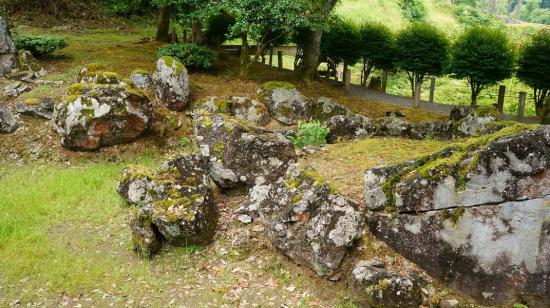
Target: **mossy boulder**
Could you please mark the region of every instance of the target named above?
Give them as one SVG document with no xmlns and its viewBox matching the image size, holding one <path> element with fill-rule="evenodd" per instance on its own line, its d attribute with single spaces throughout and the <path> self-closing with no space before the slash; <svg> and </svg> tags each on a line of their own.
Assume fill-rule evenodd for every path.
<svg viewBox="0 0 550 308">
<path fill-rule="evenodd" d="M 231 98 L 231 114 L 239 119 L 244 120 L 250 123 L 261 126 L 265 126 L 271 121 L 271 117 L 267 108 L 264 104 L 256 100 L 246 97 L 237 97 L 235 96 Z"/>
<path fill-rule="evenodd" d="M 96 64 L 92 64 L 84 67 L 80 72 L 77 78 L 77 83 L 83 83 L 106 84 L 120 84 L 123 82 L 121 77 L 117 73 L 98 69 L 102 67 L 102 66 Z"/>
<path fill-rule="evenodd" d="M 155 92 L 157 96 L 170 110 L 177 111 L 183 111 L 188 105 L 190 101 L 189 97 L 190 93 L 189 87 L 190 85 L 189 76 L 186 68 L 182 63 L 170 57 L 163 57 L 157 60 L 157 67 L 152 79 Z"/>
<path fill-rule="evenodd" d="M 250 191 L 248 203 L 255 204 L 251 206 L 258 209 L 261 220 L 267 229 L 267 236 L 275 247 L 295 262 L 313 269 L 318 276 L 329 277 L 336 274 L 341 263 L 350 248 L 361 235 L 364 220 L 358 209 L 358 205 L 344 198 L 321 176 L 311 169 L 305 169 L 297 164 L 291 164 L 284 175 L 273 181 L 258 184 Z"/>
<path fill-rule="evenodd" d="M 496 122 L 499 118 L 499 113 L 497 108 L 493 106 L 480 106 L 476 107 L 455 107 L 451 113 L 451 118 L 453 122 L 454 131 L 453 134 L 461 137 L 474 136 L 481 135 L 487 131 L 487 126 L 492 123 Z"/>
<path fill-rule="evenodd" d="M 265 83 L 264 83 L 262 87 L 262 91 L 270 91 L 281 88 L 282 89 L 291 90 L 296 89 L 296 86 L 293 84 L 289 82 L 281 81 L 270 81 Z"/>
<path fill-rule="evenodd" d="M 118 193 L 129 205 L 136 207 L 136 212 L 131 219 L 130 225 L 135 250 L 143 256 L 150 256 L 160 249 L 159 243 L 165 243 L 178 246 L 195 245 L 206 245 L 210 243 L 215 233 L 218 217 L 218 211 L 214 201 L 209 175 L 204 161 L 198 155 L 187 155 L 165 163 L 159 171 L 141 167 L 131 167 L 125 170 L 117 186 Z"/>
<path fill-rule="evenodd" d="M 0 16 L 0 76 L 7 74 L 17 67 L 17 60 L 16 54 L 17 50 L 15 45 L 12 39 L 10 30 L 6 19 L 2 16 Z"/>
<path fill-rule="evenodd" d="M 296 160 L 296 155 L 293 144 L 282 135 L 252 125 L 236 118 L 222 114 L 198 113 L 195 118 L 194 123 L 196 138 L 203 158 L 208 161 L 210 174 L 217 185 L 225 189 L 243 187 L 251 187 L 258 181 L 272 181 L 285 173 L 289 163 Z"/>
<path fill-rule="evenodd" d="M 51 119 L 55 105 L 55 101 L 51 98 L 27 98 L 18 101 L 16 105 L 16 109 L 18 113 L 36 117 L 47 119 Z"/>
<path fill-rule="evenodd" d="M 288 86 L 274 87 L 274 85 L 265 88 L 265 84 L 262 93 L 264 101 L 272 117 L 283 124 L 288 125 L 293 125 L 298 124 L 299 121 L 307 121 L 311 116 L 311 110 L 310 105 L 306 97 L 299 92 L 294 88 L 289 88 Z"/>
<path fill-rule="evenodd" d="M 116 85 L 88 85 L 81 87 L 71 88 L 66 98 L 54 107 L 53 120 L 54 128 L 62 135 L 62 146 L 76 150 L 96 150 L 103 147 L 132 141 L 144 134 L 149 127 L 152 114 L 152 106 L 148 98 L 143 92 L 126 86 Z"/>
<path fill-rule="evenodd" d="M 231 105 L 232 103 L 230 99 L 222 98 L 216 96 L 212 96 L 201 102 L 195 103 L 193 105 L 193 111 L 196 113 L 204 112 L 211 113 L 222 113 L 227 115 L 231 115 Z"/>
<path fill-rule="evenodd" d="M 330 98 L 324 97 L 320 97 L 316 102 L 311 105 L 311 115 L 312 119 L 317 120 L 321 122 L 325 122 L 334 116 L 339 115 L 353 116 L 355 114 L 346 107 L 338 103 Z"/>
<path fill-rule="evenodd" d="M 397 272 L 386 269 L 384 263 L 376 259 L 370 260 L 362 260 L 355 263 L 351 276 L 350 284 L 355 303 L 362 307 L 419 307 L 422 303 L 422 297 L 421 288 L 418 282 L 410 275 L 403 275 Z"/>
<path fill-rule="evenodd" d="M 396 166 L 369 170 L 365 173 L 366 195 L 366 206 L 373 211 L 368 216 L 369 226 L 374 235 L 456 291 L 475 298 L 484 305 L 510 305 L 522 298 L 534 298 L 542 308 L 550 303 L 549 277 L 550 263 L 544 261 L 550 259 L 550 206 L 550 128 L 517 124 L 505 127 L 496 132 L 454 144 L 440 152 Z"/>
</svg>

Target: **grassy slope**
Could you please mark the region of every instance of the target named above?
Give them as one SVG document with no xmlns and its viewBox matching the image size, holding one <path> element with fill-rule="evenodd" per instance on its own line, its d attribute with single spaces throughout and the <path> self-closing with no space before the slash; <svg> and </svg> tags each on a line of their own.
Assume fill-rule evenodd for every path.
<svg viewBox="0 0 550 308">
<path fill-rule="evenodd" d="M 401 15 L 397 0 L 342 0 L 337 8 L 337 13 L 346 18 L 359 22 L 367 20 L 379 21 L 389 26 L 392 30 L 397 31 L 406 24 Z M 519 92 L 524 91 L 528 94 L 526 110 L 526 115 L 534 115 L 534 105 L 532 97 L 532 90 L 515 78 L 511 78 L 483 91 L 479 98 L 479 105 L 490 105 L 496 103 L 499 85 L 503 83 L 507 88 L 504 108 L 506 113 L 516 114 Z M 433 24 L 453 37 L 460 33 L 462 27 L 457 20 L 452 11 L 452 6 L 449 2 L 434 0 L 424 0 L 428 13 L 426 21 Z M 469 104 L 470 98 L 470 89 L 468 83 L 463 80 L 455 80 L 448 77 L 442 77 L 437 79 L 436 85 L 435 102 L 465 105 Z M 506 25 L 500 26 L 518 46 L 529 34 L 545 26 L 536 24 L 523 23 L 516 25 Z M 404 74 L 393 74 L 389 81 L 388 88 L 389 93 L 405 96 L 410 96 L 410 88 L 408 80 Z M 360 66 L 356 65 L 352 70 L 356 76 L 354 76 L 355 82 L 359 83 Z M 424 86 L 422 98 L 428 100 L 429 92 L 429 81 Z M 375 75 L 380 75 L 380 72 L 375 72 Z"/>
</svg>

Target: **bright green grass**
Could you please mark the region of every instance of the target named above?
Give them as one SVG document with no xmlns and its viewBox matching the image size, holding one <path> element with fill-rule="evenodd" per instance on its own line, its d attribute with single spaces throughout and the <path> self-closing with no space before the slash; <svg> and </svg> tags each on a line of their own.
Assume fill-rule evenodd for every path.
<svg viewBox="0 0 550 308">
<path fill-rule="evenodd" d="M 57 165 L 41 165 L 20 167 L 8 166 L 1 171 L 0 176 L 0 284 L 6 287 L 3 291 L 7 299 L 19 296 L 24 285 L 24 297 L 32 298 L 37 296 L 38 292 L 78 294 L 84 291 L 88 292 L 94 288 L 105 288 L 113 284 L 120 284 L 124 288 L 134 289 L 133 283 L 126 282 L 126 277 L 145 277 L 149 265 L 145 262 L 136 262 L 124 271 L 119 270 L 126 261 L 122 256 L 113 255 L 104 243 L 106 230 L 123 228 L 126 215 L 120 215 L 122 202 L 115 191 L 117 179 L 124 165 L 110 163 L 94 164 L 88 163 L 72 167 Z M 146 155 L 138 162 L 148 165 L 153 165 L 153 157 Z M 130 245 L 126 241 L 122 245 Z"/>
</svg>

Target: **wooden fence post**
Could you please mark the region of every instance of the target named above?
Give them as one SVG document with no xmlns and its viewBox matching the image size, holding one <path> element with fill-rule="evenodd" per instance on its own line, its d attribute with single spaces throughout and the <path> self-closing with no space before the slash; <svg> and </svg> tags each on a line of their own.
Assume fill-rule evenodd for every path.
<svg viewBox="0 0 550 308">
<path fill-rule="evenodd" d="M 350 69 L 346 69 L 344 72 L 344 80 L 345 90 L 349 92 L 351 88 L 351 71 Z"/>
<path fill-rule="evenodd" d="M 526 93 L 527 92 L 521 92 L 519 93 L 518 110 L 518 120 L 522 120 L 524 118 L 525 112 Z"/>
<path fill-rule="evenodd" d="M 432 77 L 431 80 L 429 96 L 429 102 L 432 103 L 434 102 L 435 83 L 435 77 Z"/>
<path fill-rule="evenodd" d="M 273 65 L 273 51 L 274 53 L 273 47 L 270 48 L 269 61 L 269 66 L 272 67 Z"/>
<path fill-rule="evenodd" d="M 278 67 L 279 69 L 283 69 L 283 51 L 279 51 L 277 52 L 278 58 Z"/>
<path fill-rule="evenodd" d="M 500 85 L 499 88 L 497 104 L 497 108 L 502 115 L 503 112 L 504 100 L 505 96 L 506 88 L 504 85 Z"/>
</svg>

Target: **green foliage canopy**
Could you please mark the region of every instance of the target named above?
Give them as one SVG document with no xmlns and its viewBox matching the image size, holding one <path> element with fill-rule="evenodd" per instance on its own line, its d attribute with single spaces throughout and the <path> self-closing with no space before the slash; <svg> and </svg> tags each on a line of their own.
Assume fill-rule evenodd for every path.
<svg viewBox="0 0 550 308">
<path fill-rule="evenodd" d="M 482 89 L 495 84 L 500 81 L 511 77 L 514 69 L 515 55 L 512 45 L 506 35 L 500 30 L 487 27 L 475 26 L 464 32 L 457 40 L 451 49 L 451 59 L 449 71 L 453 77 L 460 79 L 466 79 L 469 83 L 472 91 L 471 96 L 473 106 L 477 103 L 477 97 Z"/>
<path fill-rule="evenodd" d="M 543 29 L 532 36 L 521 49 L 518 64 L 517 77 L 522 81 L 531 87 L 534 91 L 535 102 L 537 114 L 540 115 L 546 110 L 550 113 L 550 106 L 544 106 L 545 98 L 550 95 L 550 29 Z"/>
<path fill-rule="evenodd" d="M 381 23 L 367 22 L 360 26 L 358 30 L 359 44 L 359 49 L 361 56 L 369 65 L 384 69 L 390 69 L 393 67 L 395 40 L 393 33 L 388 27 Z"/>
</svg>

